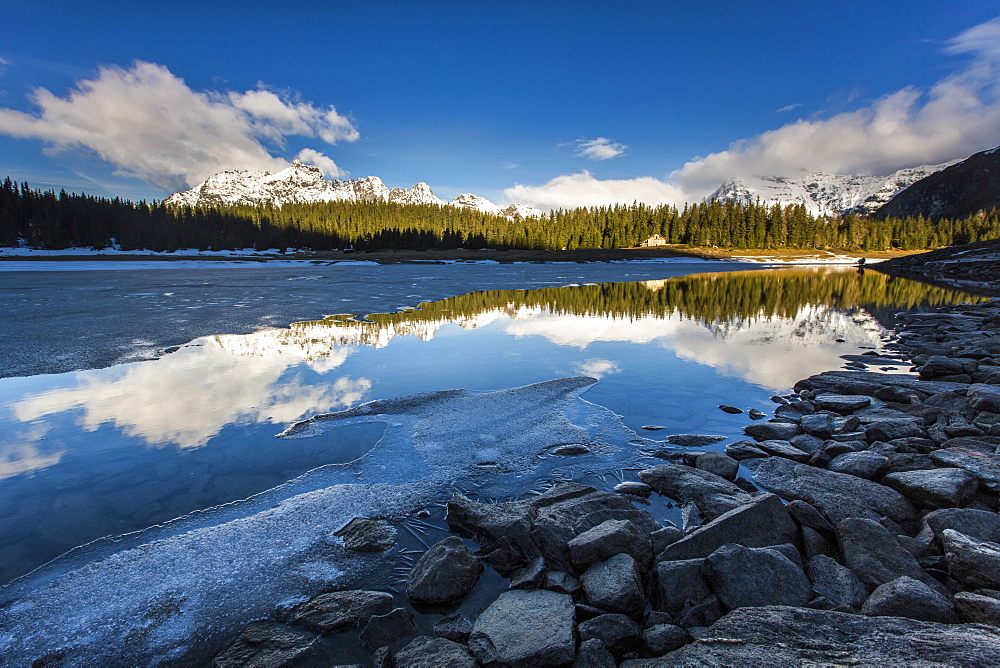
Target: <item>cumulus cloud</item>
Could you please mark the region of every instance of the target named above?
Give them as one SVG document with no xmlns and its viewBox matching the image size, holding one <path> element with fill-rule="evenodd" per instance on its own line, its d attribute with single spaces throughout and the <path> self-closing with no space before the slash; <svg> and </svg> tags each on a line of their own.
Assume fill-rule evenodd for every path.
<svg viewBox="0 0 1000 668">
<path fill-rule="evenodd" d="M 973 27 L 949 41 L 944 50 L 947 54 L 967 58 L 962 67 L 926 89 L 910 86 L 887 94 L 856 109 L 824 118 L 800 119 L 776 129 L 732 143 L 726 150 L 692 160 L 663 179 L 647 177 L 625 180 L 597 180 L 587 172 L 555 178 L 540 186 L 517 185 L 504 191 L 508 198 L 542 208 L 585 206 L 633 201 L 676 204 L 700 201 L 728 179 L 743 176 L 798 176 L 811 171 L 884 175 L 906 167 L 947 162 L 995 146 L 1000 136 L 1000 18 Z"/>
<path fill-rule="evenodd" d="M 340 178 L 348 175 L 350 173 L 340 168 L 331 158 L 316 150 L 307 148 L 302 150 L 297 154 L 295 159 L 307 164 L 313 165 L 321 169 L 326 176 L 330 178 Z"/>
<path fill-rule="evenodd" d="M 792 111 L 798 108 L 802 107 L 802 103 L 794 103 L 782 107 L 776 110 L 776 113 L 780 113 Z"/>
<path fill-rule="evenodd" d="M 593 160 L 602 161 L 622 155 L 628 146 L 620 143 L 616 143 L 605 137 L 599 137 L 591 140 L 581 139 L 576 142 L 578 149 L 577 156 L 587 158 Z"/>
<path fill-rule="evenodd" d="M 273 156 L 263 142 L 281 147 L 287 135 L 317 137 L 328 144 L 359 139 L 358 131 L 350 120 L 334 109 L 296 100 L 290 95 L 261 88 L 243 93 L 196 91 L 162 65 L 138 61 L 128 68 L 101 66 L 95 79 L 81 80 L 65 99 L 39 87 L 30 97 L 38 108 L 36 115 L 0 107 L 0 132 L 14 137 L 39 139 L 46 143 L 47 153 L 84 148 L 116 166 L 118 174 L 138 177 L 161 189 L 173 191 L 196 185 L 214 173 L 228 169 L 260 169 L 273 171 L 287 167 L 287 161 Z M 320 169 L 339 171 L 333 161 L 314 150 Z"/>
</svg>

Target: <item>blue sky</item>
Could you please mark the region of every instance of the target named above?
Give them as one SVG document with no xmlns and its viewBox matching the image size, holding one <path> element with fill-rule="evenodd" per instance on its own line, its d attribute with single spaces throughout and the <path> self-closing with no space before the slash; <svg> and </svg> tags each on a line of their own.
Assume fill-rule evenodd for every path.
<svg viewBox="0 0 1000 668">
<path fill-rule="evenodd" d="M 995 0 L 876 2 L 415 2 L 66 2 L 5 0 L 0 25 L 0 173 L 35 186 L 157 200 L 225 168 L 277 169 L 298 155 L 340 178 L 379 175 L 391 188 L 426 181 L 441 198 L 469 191 L 500 202 L 520 201 L 544 208 L 616 201 L 695 202 L 730 177 L 748 174 L 793 176 L 808 171 L 876 174 L 959 158 L 1000 143 L 1000 6 Z"/>
</svg>

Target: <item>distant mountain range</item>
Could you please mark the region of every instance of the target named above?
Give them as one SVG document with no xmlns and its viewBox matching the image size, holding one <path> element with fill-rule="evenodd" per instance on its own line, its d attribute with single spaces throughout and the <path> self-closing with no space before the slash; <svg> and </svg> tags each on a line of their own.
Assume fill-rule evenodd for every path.
<svg viewBox="0 0 1000 668">
<path fill-rule="evenodd" d="M 189 190 L 174 194 L 164 201 L 171 205 L 256 205 L 269 204 L 280 206 L 286 203 L 307 203 L 337 201 L 384 201 L 405 204 L 430 204 L 463 208 L 514 218 L 541 217 L 541 211 L 522 204 L 501 207 L 482 197 L 469 193 L 461 194 L 450 202 L 438 198 L 426 183 L 417 183 L 411 188 L 388 188 L 379 177 L 373 176 L 349 180 L 325 180 L 319 168 L 294 161 L 290 167 L 275 173 L 265 171 L 235 170 L 221 172 L 210 177 L 203 183 Z"/>
</svg>

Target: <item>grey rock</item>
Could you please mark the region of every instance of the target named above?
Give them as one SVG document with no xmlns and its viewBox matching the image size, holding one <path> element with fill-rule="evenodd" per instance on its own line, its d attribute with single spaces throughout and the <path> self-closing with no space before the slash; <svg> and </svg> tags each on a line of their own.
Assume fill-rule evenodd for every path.
<svg viewBox="0 0 1000 668">
<path fill-rule="evenodd" d="M 431 547 L 418 561 L 407 577 L 406 586 L 408 596 L 415 601 L 434 603 L 449 603 L 459 601 L 470 593 L 478 582 L 483 566 L 461 539 L 455 536 L 450 536 Z"/>
<path fill-rule="evenodd" d="M 626 481 L 616 485 L 613 489 L 614 492 L 621 494 L 627 494 L 640 497 L 648 497 L 653 491 L 651 487 L 644 483 L 632 481 Z"/>
<path fill-rule="evenodd" d="M 871 480 L 878 477 L 888 470 L 890 463 L 888 457 L 869 451 L 843 453 L 837 456 L 828 464 L 828 470 Z"/>
<path fill-rule="evenodd" d="M 545 590 L 527 591 L 513 590 L 502 593 L 475 621 L 468 646 L 479 662 L 527 666 L 543 666 L 569 663 L 575 659 L 574 625 L 574 605 L 570 596 Z"/>
<path fill-rule="evenodd" d="M 720 547 L 729 543 L 736 543 L 752 547 L 762 547 L 794 542 L 798 531 L 785 509 L 779 498 L 771 494 L 764 494 L 753 498 L 746 504 L 730 511 L 699 527 L 679 540 L 666 547 L 657 557 L 658 561 L 693 559 L 706 557 Z"/>
<path fill-rule="evenodd" d="M 370 650 L 374 650 L 380 647 L 389 645 L 399 639 L 412 634 L 415 629 L 412 613 L 404 608 L 397 608 L 384 615 L 375 615 L 371 617 L 361 632 L 361 639 L 364 645 Z"/>
<path fill-rule="evenodd" d="M 677 615 L 676 624 L 688 630 L 689 634 L 696 636 L 694 627 L 705 627 L 717 621 L 723 614 L 722 606 L 717 596 L 712 594 L 696 604 L 685 609 Z"/>
<path fill-rule="evenodd" d="M 684 560 L 658 562 L 655 570 L 657 586 L 656 609 L 676 615 L 685 609 L 694 606 L 712 594 L 711 589 L 702 574 L 704 559 Z"/>
<path fill-rule="evenodd" d="M 823 453 L 827 455 L 831 459 L 846 453 L 858 452 L 859 443 L 850 443 L 835 441 L 831 439 L 824 443 Z M 827 465 L 830 464 L 828 460 Z"/>
<path fill-rule="evenodd" d="M 1000 389 L 994 385 L 981 384 L 977 383 L 970 386 L 967 396 L 969 400 L 970 407 L 978 411 L 986 411 L 994 413 L 1000 413 Z"/>
<path fill-rule="evenodd" d="M 803 416 L 799 424 L 805 434 L 821 439 L 827 439 L 834 433 L 835 429 L 833 422 L 832 417 L 829 413 L 818 413 L 813 415 Z"/>
<path fill-rule="evenodd" d="M 831 556 L 836 554 L 837 550 L 827 538 L 811 527 L 803 526 L 800 530 L 801 535 L 802 553 L 807 560 L 818 555 L 824 555 Z"/>
<path fill-rule="evenodd" d="M 727 437 L 714 435 L 677 434 L 666 437 L 667 441 L 675 445 L 683 447 L 700 448 L 716 443 L 725 439 Z"/>
<path fill-rule="evenodd" d="M 964 447 L 949 447 L 934 451 L 930 455 L 933 461 L 941 466 L 963 468 L 977 477 L 985 488 L 994 491 L 1000 490 L 1000 456 L 985 452 L 981 449 L 966 446 Z"/>
<path fill-rule="evenodd" d="M 903 576 L 882 585 L 875 589 L 860 609 L 864 615 L 902 617 L 931 622 L 952 623 L 958 620 L 950 599 L 919 581 Z"/>
<path fill-rule="evenodd" d="M 737 461 L 756 458 L 763 458 L 768 456 L 766 452 L 758 447 L 755 442 L 745 440 L 732 443 L 727 445 L 725 449 L 726 454 Z"/>
<path fill-rule="evenodd" d="M 921 470 L 887 474 L 882 482 L 903 494 L 916 506 L 936 509 L 957 507 L 966 505 L 974 498 L 979 486 L 977 478 L 964 469 L 945 469 Z"/>
<path fill-rule="evenodd" d="M 684 532 L 673 525 L 669 525 L 651 533 L 650 536 L 653 554 L 656 555 L 663 551 L 667 546 L 683 538 Z"/>
<path fill-rule="evenodd" d="M 511 589 L 536 589 L 542 587 L 546 580 L 546 566 L 544 558 L 539 556 L 533 559 L 526 565 L 511 572 L 509 576 Z"/>
<path fill-rule="evenodd" d="M 578 579 L 572 575 L 561 571 L 547 571 L 544 588 L 550 590 L 565 594 L 574 595 L 581 590 L 581 585 Z"/>
<path fill-rule="evenodd" d="M 811 454 L 816 452 L 822 449 L 824 444 L 824 439 L 809 435 L 810 434 L 800 434 L 800 435 L 793 437 L 789 442 L 798 449 Z"/>
<path fill-rule="evenodd" d="M 621 553 L 590 567 L 581 577 L 581 583 L 588 603 L 604 610 L 636 616 L 641 615 L 647 604 L 642 584 L 635 560 L 629 554 Z"/>
<path fill-rule="evenodd" d="M 730 609 L 749 606 L 780 605 L 802 606 L 813 597 L 810 584 L 804 573 L 782 553 L 772 548 L 750 548 L 735 544 L 728 544 L 715 551 L 706 559 L 703 571 L 706 579 L 723 605 Z"/>
<path fill-rule="evenodd" d="M 619 553 L 629 553 L 644 571 L 653 558 L 649 534 L 640 532 L 636 526 L 627 520 L 607 520 L 570 540 L 568 546 L 573 566 L 579 571 L 585 570 L 594 564 L 605 560 Z"/>
<path fill-rule="evenodd" d="M 833 534 L 834 529 L 833 525 L 814 507 L 805 501 L 799 500 L 794 500 L 785 505 L 785 510 L 800 526 L 809 527 L 817 531 Z"/>
<path fill-rule="evenodd" d="M 834 523 L 850 517 L 878 519 L 888 517 L 897 523 L 915 519 L 915 511 L 909 502 L 896 491 L 865 479 L 795 463 L 779 457 L 771 457 L 760 463 L 753 473 L 758 484 L 788 499 L 799 499 L 810 503 Z"/>
<path fill-rule="evenodd" d="M 354 518 L 346 525 L 334 533 L 335 536 L 343 537 L 345 549 L 366 553 L 380 552 L 388 550 L 395 544 L 397 533 L 395 528 L 388 522 L 382 519 L 362 518 Z"/>
<path fill-rule="evenodd" d="M 596 639 L 600 640 L 613 655 L 620 655 L 628 651 L 633 651 L 642 646 L 642 635 L 640 627 L 631 618 L 622 614 L 613 613 L 600 615 L 578 624 L 578 631 L 581 641 Z"/>
<path fill-rule="evenodd" d="M 576 659 L 572 665 L 572 668 L 616 668 L 616 663 L 611 653 L 605 648 L 604 643 L 600 640 L 595 638 L 581 642 L 580 646 L 577 652 Z"/>
<path fill-rule="evenodd" d="M 475 659 L 466 647 L 460 644 L 444 638 L 433 638 L 429 636 L 418 636 L 396 653 L 394 657 L 395 668 L 476 668 L 477 664 Z"/>
<path fill-rule="evenodd" d="M 747 411 L 749 417 L 753 420 L 758 420 L 766 417 L 766 413 L 754 408 Z"/>
<path fill-rule="evenodd" d="M 456 614 L 443 618 L 434 625 L 434 632 L 436 637 L 441 637 L 459 643 L 466 643 L 471 635 L 472 627 L 472 622 L 465 615 Z"/>
<path fill-rule="evenodd" d="M 739 465 L 738 461 L 727 455 L 715 452 L 708 452 L 698 456 L 695 461 L 695 467 L 702 470 L 712 473 L 732 482 L 738 476 Z"/>
<path fill-rule="evenodd" d="M 867 587 L 872 590 L 901 576 L 907 576 L 918 580 L 936 589 L 940 589 L 940 585 L 923 571 L 915 557 L 898 543 L 894 535 L 875 520 L 861 518 L 847 518 L 836 525 L 837 537 L 841 547 L 845 565 L 852 570 Z"/>
<path fill-rule="evenodd" d="M 644 470 L 639 473 L 639 478 L 661 494 L 682 502 L 693 502 L 707 519 L 711 519 L 748 502 L 752 498 L 749 494 L 724 478 L 703 470 L 678 464 L 668 463 Z"/>
<path fill-rule="evenodd" d="M 732 611 L 711 627 L 700 642 L 695 642 L 663 656 L 655 663 L 624 662 L 620 665 L 705 666 L 760 666 L 843 665 L 884 665 L 888 660 L 897 665 L 935 665 L 966 666 L 993 665 L 1000 654 L 1000 630 L 978 625 L 947 625 L 895 617 L 869 617 L 839 612 L 775 606 L 758 608 L 742 608 Z"/>
<path fill-rule="evenodd" d="M 840 413 L 847 413 L 866 408 L 871 404 L 871 397 L 863 395 L 821 394 L 814 397 L 813 402 L 816 407 L 824 410 L 828 410 Z"/>
<path fill-rule="evenodd" d="M 670 624 L 661 624 L 650 627 L 643 631 L 642 637 L 649 651 L 656 655 L 672 651 L 681 647 L 691 641 L 688 633 L 682 627 Z"/>
<path fill-rule="evenodd" d="M 317 640 L 318 635 L 304 629 L 286 625 L 271 621 L 264 620 L 252 622 L 246 626 L 227 648 L 214 658 L 212 665 L 219 668 L 240 668 L 244 666 L 271 666 L 278 668 L 307 665 L 311 662 L 319 662 L 326 656 Z"/>
<path fill-rule="evenodd" d="M 770 455 L 784 457 L 795 461 L 804 463 L 809 459 L 810 454 L 799 449 L 793 445 L 790 441 L 780 440 L 765 440 L 758 443 L 758 447 L 766 452 Z"/>
<path fill-rule="evenodd" d="M 749 425 L 744 428 L 744 433 L 758 441 L 769 440 L 784 440 L 786 441 L 803 432 L 796 423 L 768 421 Z"/>
<path fill-rule="evenodd" d="M 866 425 L 864 432 L 869 442 L 882 441 L 888 441 L 906 438 L 923 438 L 926 434 L 918 420 L 912 419 L 899 419 L 883 420 Z"/>
<path fill-rule="evenodd" d="M 810 558 L 807 564 L 807 571 L 813 590 L 819 595 L 824 597 L 836 606 L 848 606 L 852 608 L 860 608 L 868 596 L 868 592 L 864 585 L 854 572 L 839 563 L 835 559 L 821 554 Z"/>
<path fill-rule="evenodd" d="M 732 414 L 740 414 L 744 412 L 742 409 L 729 405 L 724 405 L 724 404 L 717 407 L 727 413 Z"/>
<path fill-rule="evenodd" d="M 447 505 L 446 521 L 452 532 L 464 537 L 476 537 L 486 550 L 502 548 L 505 553 L 504 560 L 508 565 L 524 564 L 528 559 L 538 556 L 540 552 L 531 537 L 532 520 L 535 512 L 529 502 L 524 501 L 496 504 L 474 502 L 460 494 L 455 494 Z"/>
<path fill-rule="evenodd" d="M 325 633 L 335 633 L 345 631 L 358 626 L 372 616 L 386 613 L 392 608 L 393 596 L 385 592 L 356 590 L 351 590 L 321 594 L 292 608 L 283 616 L 284 620 L 290 623 L 304 626 Z"/>
<path fill-rule="evenodd" d="M 933 534 L 934 539 L 941 545 L 941 534 L 946 529 L 953 529 L 976 540 L 1000 543 L 1000 517 L 997 513 L 978 509 L 964 508 L 966 509 L 944 509 L 931 512 L 923 517 L 921 535 L 929 531 Z"/>
<path fill-rule="evenodd" d="M 981 623 L 1000 627 L 1000 600 L 994 597 L 972 592 L 959 592 L 953 596 L 954 604 L 963 620 L 974 623 Z"/>
<path fill-rule="evenodd" d="M 557 447 L 552 450 L 552 454 L 562 456 L 576 456 L 586 454 L 592 451 L 590 449 L 586 444 L 566 444 Z"/>
<path fill-rule="evenodd" d="M 970 589 L 981 588 L 1000 588 L 1000 544 L 989 541 L 980 541 L 952 529 L 945 529 L 941 535 L 949 575 Z"/>
<path fill-rule="evenodd" d="M 371 668 L 394 668 L 394 663 L 391 651 L 389 647 L 381 647 L 374 651 L 372 657 Z"/>
</svg>

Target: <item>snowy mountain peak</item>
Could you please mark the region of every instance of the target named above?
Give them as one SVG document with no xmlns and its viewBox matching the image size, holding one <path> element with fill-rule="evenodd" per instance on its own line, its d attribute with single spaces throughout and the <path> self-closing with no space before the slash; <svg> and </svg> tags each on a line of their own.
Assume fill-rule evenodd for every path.
<svg viewBox="0 0 1000 668">
<path fill-rule="evenodd" d="M 927 165 L 899 170 L 887 176 L 843 175 L 813 172 L 800 177 L 783 177 L 779 176 L 734 178 L 726 182 L 710 196 L 708 200 L 731 200 L 744 205 L 759 201 L 766 205 L 803 204 L 812 215 L 842 215 L 850 213 L 871 214 L 897 194 L 917 181 L 941 170 L 955 162 L 936 165 Z"/>
<path fill-rule="evenodd" d="M 308 203 L 338 201 L 378 201 L 405 204 L 427 204 L 468 208 L 487 213 L 512 217 L 541 217 L 541 211 L 517 203 L 503 209 L 484 198 L 468 193 L 462 194 L 449 204 L 435 195 L 428 184 L 421 182 L 410 188 L 388 188 L 378 176 L 372 176 L 349 180 L 324 180 L 321 169 L 295 160 L 289 167 L 273 173 L 264 171 L 232 170 L 221 172 L 210 177 L 203 183 L 187 191 L 176 193 L 165 200 L 165 204 L 193 206 L 271 205 L 280 206 L 286 203 Z"/>
</svg>

